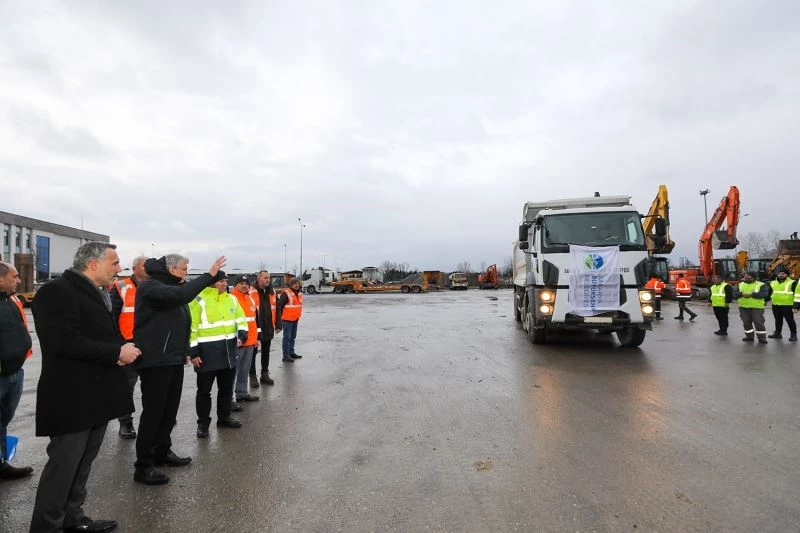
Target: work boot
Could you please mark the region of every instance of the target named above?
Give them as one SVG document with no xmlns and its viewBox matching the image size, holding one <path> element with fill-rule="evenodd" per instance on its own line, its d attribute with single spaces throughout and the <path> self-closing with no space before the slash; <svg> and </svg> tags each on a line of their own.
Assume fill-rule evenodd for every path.
<svg viewBox="0 0 800 533">
<path fill-rule="evenodd" d="M 301 355 L 294 353 L 293 352 L 290 356 L 291 358 L 296 359 L 301 359 L 302 357 Z"/>
<path fill-rule="evenodd" d="M 684 317 L 682 316 L 677 316 L 675 317 L 674 318 L 674 319 L 683 321 L 684 319 Z"/>
<path fill-rule="evenodd" d="M 256 375 L 250 375 L 249 378 L 249 383 L 251 388 L 260 388 L 259 381 Z"/>
<path fill-rule="evenodd" d="M 788 340 L 791 342 L 797 342 L 798 339 L 796 333 L 790 336 Z"/>
<path fill-rule="evenodd" d="M 765 336 L 758 336 L 758 342 L 761 344 L 767 344 L 768 342 Z"/>
<path fill-rule="evenodd" d="M 149 485 L 159 485 L 168 483 L 170 477 L 152 467 L 136 467 L 134 475 L 134 481 Z"/>
<path fill-rule="evenodd" d="M 294 363 L 294 359 L 291 358 L 291 356 L 285 356 L 282 358 L 282 362 Z"/>
<path fill-rule="evenodd" d="M 209 432 L 209 428 L 210 422 L 206 421 L 204 422 L 198 422 L 197 429 L 196 433 L 198 438 L 204 438 L 208 437 Z"/>
<path fill-rule="evenodd" d="M 768 336 L 769 338 L 774 339 L 782 339 L 782 334 L 778 332 L 776 332 Z"/>
<path fill-rule="evenodd" d="M 261 375 L 260 379 L 261 383 L 268 385 L 274 385 L 274 381 L 270 376 L 268 372 L 263 372 Z"/>
<path fill-rule="evenodd" d="M 690 322 L 692 322 L 696 319 L 697 315 L 695 314 L 696 315 L 692 315 L 689 319 Z"/>
<path fill-rule="evenodd" d="M 229 416 L 228 416 L 218 419 L 217 424 L 218 427 L 241 428 L 242 426 L 241 422 Z"/>
<path fill-rule="evenodd" d="M 243 405 L 235 401 L 231 403 L 231 411 L 238 412 L 242 411 L 243 409 Z"/>
<path fill-rule="evenodd" d="M 754 340 L 754 336 L 750 335 L 746 335 L 743 339 L 742 337 L 742 341 L 747 342 L 753 342 Z"/>
<path fill-rule="evenodd" d="M 192 460 L 191 457 L 181 457 L 171 451 L 165 455 L 160 457 L 156 457 L 154 464 L 156 466 L 166 466 L 177 467 L 186 466 L 190 464 Z"/>
<path fill-rule="evenodd" d="M 251 395 L 249 394 L 245 394 L 247 395 L 240 396 L 236 398 L 237 403 L 240 402 L 248 402 L 257 401 L 261 398 L 258 396 Z"/>
<path fill-rule="evenodd" d="M 120 438 L 125 439 L 136 439 L 137 434 L 134 428 L 133 421 L 134 420 L 130 419 L 125 421 L 120 421 L 119 434 Z"/>
<path fill-rule="evenodd" d="M 2 462 L 0 465 L 0 480 L 10 480 L 19 479 L 31 476 L 33 472 L 33 467 L 15 467 L 6 462 Z"/>
<path fill-rule="evenodd" d="M 659 315 L 655 317 L 655 320 L 659 321 L 661 320 L 665 320 Z"/>
<path fill-rule="evenodd" d="M 62 529 L 64 533 L 76 533 L 80 532 L 101 533 L 105 533 L 113 531 L 118 527 L 118 523 L 113 520 L 94 520 L 86 516 L 84 516 L 80 522 L 71 526 L 66 526 Z"/>
<path fill-rule="evenodd" d="M 727 331 L 723 330 L 719 330 L 714 332 L 715 335 L 723 336 L 727 336 Z"/>
</svg>

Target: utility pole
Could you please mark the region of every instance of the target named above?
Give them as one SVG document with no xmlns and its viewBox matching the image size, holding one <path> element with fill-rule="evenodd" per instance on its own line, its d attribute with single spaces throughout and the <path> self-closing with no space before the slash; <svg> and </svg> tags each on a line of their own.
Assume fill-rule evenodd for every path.
<svg viewBox="0 0 800 533">
<path fill-rule="evenodd" d="M 710 191 L 710 189 L 704 189 L 706 190 L 701 190 L 700 189 L 699 194 L 703 197 L 704 205 L 705 223 L 708 224 L 707 203 L 706 199 L 707 195 Z"/>
</svg>

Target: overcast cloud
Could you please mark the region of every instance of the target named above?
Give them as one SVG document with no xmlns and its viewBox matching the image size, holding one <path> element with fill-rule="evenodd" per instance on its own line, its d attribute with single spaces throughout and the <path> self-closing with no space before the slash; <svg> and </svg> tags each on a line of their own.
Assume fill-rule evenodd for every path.
<svg viewBox="0 0 800 533">
<path fill-rule="evenodd" d="M 3 2 L 0 25 L 0 210 L 86 229 L 110 235 L 125 262 L 140 253 L 179 251 L 190 256 L 193 267 L 206 267 L 218 253 L 229 255 L 229 267 L 283 269 L 285 242 L 289 270 L 300 263 L 299 217 L 303 218 L 303 267 L 322 265 L 353 269 L 396 260 L 423 269 L 452 270 L 461 261 L 501 265 L 510 255 L 524 201 L 602 194 L 629 194 L 640 211 L 646 211 L 662 182 L 670 189 L 674 259 L 697 256 L 696 244 L 704 224 L 701 189 L 709 188 L 709 215 L 733 183 L 741 188 L 743 217 L 739 232 L 778 230 L 784 235 L 800 229 L 797 215 L 800 107 L 800 1 L 641 1 L 460 2 L 256 1 Z"/>
</svg>

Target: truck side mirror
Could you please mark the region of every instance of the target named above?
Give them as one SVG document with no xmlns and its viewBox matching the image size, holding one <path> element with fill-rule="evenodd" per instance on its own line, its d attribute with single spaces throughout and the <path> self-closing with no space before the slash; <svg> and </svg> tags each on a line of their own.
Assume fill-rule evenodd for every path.
<svg viewBox="0 0 800 533">
<path fill-rule="evenodd" d="M 529 241 L 528 240 L 528 234 L 529 226 L 525 224 L 521 224 L 519 227 L 518 235 L 518 239 L 520 243 Z"/>
<path fill-rule="evenodd" d="M 521 250 L 527 250 L 529 246 L 529 245 L 528 241 L 519 241 L 518 245 Z"/>
<path fill-rule="evenodd" d="M 667 236 L 667 225 L 665 219 L 658 217 L 655 221 L 655 231 L 656 235 L 661 236 Z"/>
</svg>

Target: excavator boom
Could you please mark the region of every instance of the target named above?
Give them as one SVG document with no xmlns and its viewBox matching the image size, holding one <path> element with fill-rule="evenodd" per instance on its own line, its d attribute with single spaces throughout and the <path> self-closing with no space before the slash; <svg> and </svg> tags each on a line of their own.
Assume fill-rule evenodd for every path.
<svg viewBox="0 0 800 533">
<path fill-rule="evenodd" d="M 739 189 L 735 186 L 731 186 L 727 195 L 723 197 L 706 226 L 701 236 L 698 247 L 700 266 L 703 276 L 708 279 L 714 272 L 713 249 L 735 249 L 739 244 L 736 234 L 738 224 L 740 203 L 739 196 Z M 726 230 L 720 230 L 722 223 L 726 221 Z"/>
<path fill-rule="evenodd" d="M 669 235 L 669 209 L 668 192 L 665 185 L 660 185 L 657 195 L 653 201 L 647 214 L 643 221 L 643 226 L 646 237 L 648 250 L 650 254 L 669 254 L 673 249 L 675 244 L 671 239 Z M 656 221 L 660 218 L 664 220 L 666 227 L 666 235 L 662 236 L 656 235 L 655 231 Z"/>
</svg>

